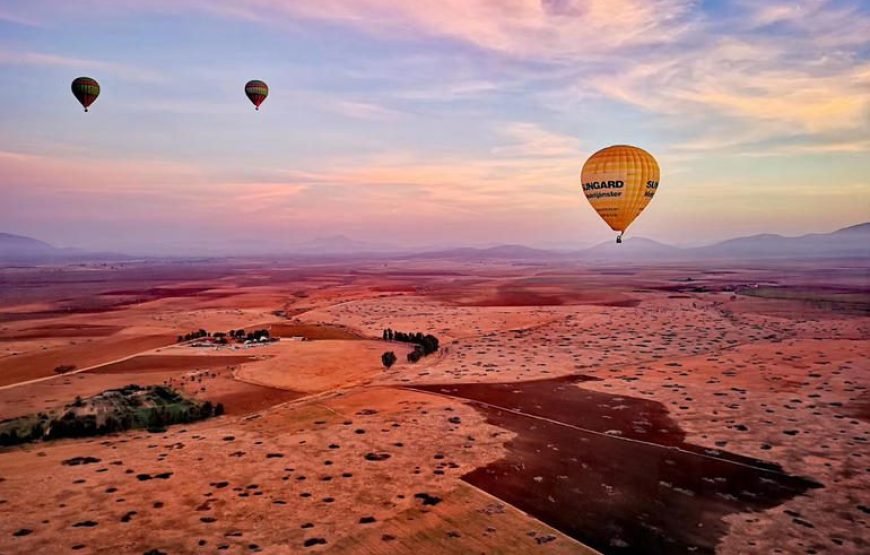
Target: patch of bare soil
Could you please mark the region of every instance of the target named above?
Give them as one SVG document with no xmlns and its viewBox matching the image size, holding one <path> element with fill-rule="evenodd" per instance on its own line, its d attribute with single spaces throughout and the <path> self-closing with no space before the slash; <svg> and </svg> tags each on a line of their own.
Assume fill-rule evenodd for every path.
<svg viewBox="0 0 870 555">
<path fill-rule="evenodd" d="M 281 337 L 285 338 L 294 337 L 303 337 L 310 340 L 347 340 L 366 339 L 364 336 L 349 328 L 341 326 L 324 324 L 314 324 L 294 323 L 276 323 L 269 326 L 270 332 L 273 337 Z"/>
<path fill-rule="evenodd" d="M 221 356 L 175 355 L 142 355 L 115 363 L 109 364 L 96 368 L 89 372 L 103 374 L 122 374 L 156 372 L 179 371 L 218 368 L 255 361 L 257 358 L 252 356 L 232 355 Z"/>
<path fill-rule="evenodd" d="M 589 378 L 566 378 L 519 383 L 493 384 L 456 384 L 418 388 L 471 400 L 487 417 L 487 422 L 518 434 L 508 445 L 507 457 L 465 475 L 463 479 L 522 509 L 575 538 L 607 554 L 715 553 L 716 545 L 729 528 L 722 518 L 728 514 L 758 511 L 772 507 L 820 485 L 808 479 L 786 475 L 778 465 L 685 443 L 685 433 L 668 417 L 666 408 L 658 402 L 581 389 L 573 384 Z"/>
</svg>

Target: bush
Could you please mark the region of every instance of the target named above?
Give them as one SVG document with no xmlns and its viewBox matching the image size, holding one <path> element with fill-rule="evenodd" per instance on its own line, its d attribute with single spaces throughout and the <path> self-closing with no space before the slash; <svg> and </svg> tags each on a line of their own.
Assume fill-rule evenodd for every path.
<svg viewBox="0 0 870 555">
<path fill-rule="evenodd" d="M 397 360 L 395 353 L 391 351 L 382 354 L 382 363 L 386 368 L 390 368 Z"/>
</svg>

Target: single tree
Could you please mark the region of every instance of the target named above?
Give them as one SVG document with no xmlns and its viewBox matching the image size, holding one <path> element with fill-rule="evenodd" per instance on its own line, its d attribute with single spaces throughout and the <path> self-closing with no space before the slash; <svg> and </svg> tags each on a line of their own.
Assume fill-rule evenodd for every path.
<svg viewBox="0 0 870 555">
<path fill-rule="evenodd" d="M 390 351 L 382 353 L 382 362 L 385 367 L 389 369 L 397 360 L 397 358 L 394 352 Z"/>
</svg>

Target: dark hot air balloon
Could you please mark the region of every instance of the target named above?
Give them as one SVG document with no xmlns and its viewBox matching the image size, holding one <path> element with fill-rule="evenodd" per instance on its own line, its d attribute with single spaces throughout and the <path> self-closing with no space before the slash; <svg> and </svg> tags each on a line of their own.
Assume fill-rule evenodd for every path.
<svg viewBox="0 0 870 555">
<path fill-rule="evenodd" d="M 85 112 L 88 112 L 88 107 L 96 100 L 100 93 L 100 86 L 96 80 L 88 77 L 79 77 L 74 79 L 71 85 L 71 89 L 73 94 L 76 98 L 83 106 Z"/>
<path fill-rule="evenodd" d="M 267 84 L 265 82 L 258 80 L 250 80 L 245 86 L 245 93 L 251 102 L 255 105 L 255 109 L 259 111 L 259 107 L 268 95 L 269 91 Z"/>
</svg>

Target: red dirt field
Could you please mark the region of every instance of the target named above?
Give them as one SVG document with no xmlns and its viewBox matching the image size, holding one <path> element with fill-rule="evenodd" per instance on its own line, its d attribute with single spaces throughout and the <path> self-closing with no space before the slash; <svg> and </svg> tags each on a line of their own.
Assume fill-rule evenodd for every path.
<svg viewBox="0 0 870 555">
<path fill-rule="evenodd" d="M 61 337 L 99 337 L 112 335 L 122 330 L 123 328 L 116 326 L 83 325 L 85 324 L 72 326 L 70 325 L 56 324 L 58 325 L 50 325 L 38 326 L 17 331 L 10 331 L 4 334 L 0 337 L 0 341 L 9 341 L 27 339 L 45 339 Z"/>
<path fill-rule="evenodd" d="M 60 408 L 76 399 L 130 384 L 167 385 L 191 396 L 224 405 L 225 415 L 152 433 L 141 431 L 0 448 L 0 554 L 43 553 L 523 553 L 801 553 L 862 555 L 870 550 L 870 378 L 870 263 L 863 260 L 655 266 L 617 265 L 590 267 L 569 261 L 531 264 L 507 261 L 238 259 L 0 269 L 0 420 Z M 176 344 L 176 337 L 198 330 L 264 329 L 283 339 L 278 342 L 220 347 Z M 381 341 L 383 329 L 435 334 L 442 349 L 415 363 L 406 360 L 412 344 Z M 393 350 L 399 361 L 385 369 L 379 356 Z M 76 365 L 75 373 L 54 374 L 59 365 Z"/>
<path fill-rule="evenodd" d="M 55 368 L 61 365 L 73 365 L 80 369 L 113 361 L 164 346 L 172 345 L 175 341 L 175 337 L 171 335 L 154 335 L 134 336 L 117 334 L 106 338 L 90 338 L 71 343 L 65 346 L 45 350 L 37 349 L 19 354 L 10 354 L 0 358 L 0 386 L 53 375 Z M 40 338 L 33 338 L 31 342 L 43 340 Z"/>
<path fill-rule="evenodd" d="M 185 355 L 144 355 L 131 358 L 126 360 L 97 367 L 90 371 L 91 373 L 106 374 L 135 374 L 156 372 L 191 371 L 218 368 L 250 362 L 257 360 L 254 356 L 235 356 L 231 355 L 221 356 Z"/>
<path fill-rule="evenodd" d="M 286 338 L 295 337 L 303 337 L 310 340 L 348 340 L 362 339 L 366 338 L 350 329 L 338 326 L 322 325 L 312 325 L 293 323 L 278 323 L 270 325 L 269 329 L 273 337 L 282 337 Z"/>
<path fill-rule="evenodd" d="M 715 553 L 715 545 L 728 529 L 721 517 L 733 513 L 758 511 L 775 506 L 821 484 L 784 474 L 781 468 L 766 462 L 685 443 L 685 434 L 667 415 L 667 410 L 657 402 L 583 390 L 572 385 L 589 378 L 580 377 L 516 383 L 426 386 L 417 389 L 478 401 L 489 423 L 515 432 L 518 436 L 508 444 L 509 456 L 468 474 L 463 479 L 507 501 L 601 551 L 612 553 Z M 611 510 L 613 505 L 622 506 L 620 511 Z"/>
</svg>

